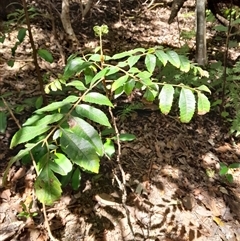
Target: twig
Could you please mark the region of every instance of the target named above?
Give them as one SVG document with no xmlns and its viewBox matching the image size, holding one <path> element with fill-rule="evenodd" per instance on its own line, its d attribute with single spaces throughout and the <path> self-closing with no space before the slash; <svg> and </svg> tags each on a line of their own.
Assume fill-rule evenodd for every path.
<svg viewBox="0 0 240 241">
<path fill-rule="evenodd" d="M 55 238 L 52 234 L 48 220 L 46 212 L 46 208 L 44 202 L 43 205 L 43 212 L 45 221 L 45 225 L 47 229 L 49 237 L 51 241 L 59 241 L 59 240 Z"/>
<path fill-rule="evenodd" d="M 133 236 L 133 240 L 135 241 L 135 237 L 133 228 L 131 222 L 130 217 L 130 213 L 126 205 L 127 194 L 126 187 L 126 176 L 122 166 L 120 158 L 121 156 L 121 145 L 120 141 L 119 132 L 118 127 L 117 129 L 116 119 L 113 114 L 111 108 L 109 108 L 109 112 L 111 117 L 114 129 L 116 134 L 117 146 L 118 148 L 117 155 L 116 159 L 118 167 L 121 173 L 122 181 L 122 183 L 116 174 L 114 173 L 113 173 L 116 180 L 120 189 L 122 192 L 122 204 L 124 208 L 125 209 L 129 227 Z"/>
<path fill-rule="evenodd" d="M 47 100 L 46 95 L 44 90 L 44 86 L 43 79 L 40 72 L 40 69 L 37 58 L 37 52 L 34 41 L 31 29 L 30 21 L 27 8 L 26 0 L 22 0 L 24 11 L 27 27 L 29 35 L 30 44 L 31 44 L 33 60 L 37 75 L 37 77 L 41 93 L 41 97 L 42 95 L 44 105 L 47 105 Z"/>
<path fill-rule="evenodd" d="M 18 120 L 15 116 L 8 104 L 2 96 L 1 98 L 4 104 L 9 112 L 11 116 L 15 122 L 19 129 L 21 129 L 21 126 Z"/>
<path fill-rule="evenodd" d="M 233 5 L 233 1 L 231 0 L 230 13 L 230 18 L 229 20 L 228 29 L 226 41 L 226 49 L 224 53 L 224 57 L 223 62 L 224 66 L 222 78 L 223 78 L 222 89 L 222 102 L 220 108 L 221 113 L 224 109 L 226 89 L 227 75 L 227 59 L 229 48 L 230 35 L 232 27 L 231 25 L 232 19 L 232 13 Z"/>
</svg>

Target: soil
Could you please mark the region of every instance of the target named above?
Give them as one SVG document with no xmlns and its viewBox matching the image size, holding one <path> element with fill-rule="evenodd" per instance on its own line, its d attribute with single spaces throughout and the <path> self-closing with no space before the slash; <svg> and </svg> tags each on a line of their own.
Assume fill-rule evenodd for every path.
<svg viewBox="0 0 240 241">
<path fill-rule="evenodd" d="M 82 174 L 82 182 L 79 191 L 73 191 L 70 187 L 65 188 L 61 199 L 52 206 L 46 208 L 46 215 L 53 235 L 56 239 L 64 241 L 73 240 L 80 241 L 113 240 L 180 241 L 185 240 L 240 241 L 240 172 L 237 168 L 232 171 L 234 183 L 228 183 L 219 173 L 220 163 L 228 164 L 239 162 L 240 154 L 240 142 L 228 134 L 228 125 L 215 110 L 203 116 L 197 116 L 188 124 L 180 123 L 177 113 L 165 116 L 154 108 L 137 110 L 123 119 L 117 117 L 117 127 L 121 133 L 132 133 L 137 137 L 134 141 L 121 143 L 121 153 L 120 160 L 125 176 L 126 197 L 119 187 L 118 181 L 122 182 L 122 174 L 115 157 L 101 160 L 101 167 L 98 175 Z M 193 36 L 187 39 L 180 36 L 180 31 L 194 30 L 194 1 L 188 0 L 179 13 L 178 19 L 169 26 L 167 22 L 170 15 L 169 1 L 154 1 L 152 5 L 147 1 L 121 1 L 121 12 L 119 16 L 118 2 L 102 0 L 95 5 L 85 19 L 81 20 L 79 4 L 71 2 L 71 13 L 72 25 L 80 43 L 81 49 L 75 49 L 64 34 L 58 13 L 61 9 L 61 1 L 54 0 L 53 13 L 55 20 L 55 38 L 52 29 L 52 22 L 46 18 L 35 18 L 32 27 L 35 42 L 38 48 L 49 49 L 53 54 L 55 61 L 51 65 L 40 61 L 41 70 L 43 75 L 51 74 L 52 78 L 62 72 L 64 61 L 69 55 L 79 51 L 86 53 L 91 52 L 99 43 L 92 30 L 95 25 L 108 24 L 110 33 L 103 40 L 105 53 L 111 54 L 139 47 L 149 48 L 159 45 L 177 50 L 181 47 L 189 45 L 189 57 L 194 56 L 195 41 Z M 17 31 L 12 31 L 0 47 L 0 94 L 12 94 L 3 96 L 9 108 L 19 106 L 14 118 L 9 114 L 7 130 L 0 135 L 0 180 L 2 180 L 3 174 L 9 161 L 21 148 L 9 149 L 11 138 L 18 129 L 17 122 L 22 124 L 35 108 L 30 105 L 32 99 L 40 94 L 35 70 L 31 56 L 31 47 L 27 37 L 16 51 L 15 64 L 11 69 L 6 63 L 11 57 L 11 49 L 16 41 Z M 42 241 L 51 240 L 43 214 L 44 208 L 35 198 L 33 185 L 36 175 L 33 167 L 26 167 L 17 162 L 10 170 L 8 178 L 10 184 L 6 189 L 0 182 L 0 240 L 29 240 Z M 219 42 L 217 33 L 213 29 L 215 23 L 208 23 L 207 40 L 210 60 L 218 60 L 224 56 L 224 42 Z M 27 208 L 32 204 L 31 213 L 37 213 L 35 217 L 22 218 L 17 215 L 23 211 L 24 204 Z M 232 48 L 229 55 L 229 63 L 233 63 L 240 54 L 237 48 Z M 46 12 L 45 2 L 39 1 L 38 9 Z M 2 105 L 0 110 L 5 110 L 7 105 Z M 25 101 L 24 110 L 19 109 Z"/>
</svg>

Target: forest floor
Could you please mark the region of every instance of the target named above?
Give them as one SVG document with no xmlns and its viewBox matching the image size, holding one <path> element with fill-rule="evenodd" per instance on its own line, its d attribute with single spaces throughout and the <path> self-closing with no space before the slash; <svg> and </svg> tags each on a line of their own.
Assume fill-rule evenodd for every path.
<svg viewBox="0 0 240 241">
<path fill-rule="evenodd" d="M 121 133 L 132 133 L 137 137 L 135 141 L 122 143 L 121 162 L 127 178 L 127 196 L 126 205 L 121 204 L 122 194 L 114 177 L 113 172 L 121 179 L 121 174 L 115 160 L 102 160 L 99 175 L 83 174 L 79 192 L 74 192 L 69 188 L 65 189 L 62 198 L 50 207 L 46 207 L 47 217 L 53 234 L 58 240 L 93 241 L 146 240 L 173 241 L 196 240 L 221 241 L 240 241 L 240 170 L 233 170 L 233 183 L 229 183 L 218 174 L 220 162 L 227 164 L 240 161 L 240 142 L 230 136 L 227 123 L 214 111 L 202 116 L 197 116 L 188 124 L 181 124 L 177 115 L 164 116 L 154 108 L 138 110 L 128 116 L 123 120 L 118 119 L 118 128 Z M 180 31 L 191 34 L 195 22 L 193 1 L 187 1 L 174 23 L 168 25 L 167 21 L 170 15 L 170 8 L 167 2 L 155 1 L 154 5 L 148 7 L 149 2 L 122 0 L 121 23 L 119 19 L 117 2 L 103 0 L 91 10 L 91 14 L 83 20 L 80 19 L 76 3 L 72 4 L 71 16 L 74 29 L 82 46 L 82 50 L 88 52 L 99 44 L 92 30 L 93 26 L 105 24 L 109 25 L 109 34 L 104 37 L 104 50 L 108 55 L 137 47 L 149 48 L 159 45 L 177 50 L 184 46 L 189 48 L 190 56 L 194 56 L 191 50 L 195 46 L 194 35 L 186 39 L 180 36 Z M 50 239 L 45 226 L 41 204 L 35 200 L 33 186 L 35 175 L 34 169 L 23 167 L 17 162 L 11 169 L 8 178 L 11 184 L 8 188 L 4 188 L 0 182 L 0 240 L 44 241 Z M 0 95 L 12 93 L 5 98 L 9 106 L 18 106 L 15 116 L 21 125 L 31 113 L 29 106 L 33 97 L 39 95 L 37 78 L 31 56 L 31 49 L 28 39 L 16 50 L 16 63 L 12 69 L 5 64 L 11 57 L 11 47 L 15 44 L 17 32 L 13 32 L 0 47 Z M 55 75 L 62 72 L 63 67 L 60 53 L 51 31 L 51 22 L 43 19 L 33 26 L 34 38 L 38 48 L 48 49 L 53 53 L 55 62 L 50 65 L 40 61 L 41 73 Z M 9 114 L 7 130 L 0 135 L 0 181 L 10 159 L 18 152 L 19 148 L 8 150 L 12 135 L 18 130 L 16 121 Z M 223 42 L 218 42 L 216 33 L 213 29 L 214 23 L 208 23 L 207 35 L 209 59 L 213 61 L 221 59 L 224 53 Z M 64 39 L 59 19 L 56 22 L 56 29 L 62 49 L 62 53 L 67 57 L 74 51 Z M 31 212 L 38 212 L 37 216 L 26 219 L 16 216 L 23 211 L 24 204 L 27 208 L 32 201 L 34 203 Z M 230 63 L 240 55 L 238 49 L 231 49 L 229 56 Z M 55 7 L 60 11 L 61 1 L 56 1 Z"/>
</svg>

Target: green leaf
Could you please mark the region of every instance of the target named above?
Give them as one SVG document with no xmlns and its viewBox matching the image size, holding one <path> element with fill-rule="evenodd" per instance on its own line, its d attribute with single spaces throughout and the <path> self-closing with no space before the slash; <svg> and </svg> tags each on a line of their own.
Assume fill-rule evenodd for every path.
<svg viewBox="0 0 240 241">
<path fill-rule="evenodd" d="M 43 98 L 44 97 L 40 96 L 36 99 L 35 104 L 35 108 L 38 109 L 43 105 Z"/>
<path fill-rule="evenodd" d="M 81 172 L 79 168 L 76 168 L 73 173 L 72 178 L 72 186 L 73 190 L 78 190 L 80 186 L 81 176 Z"/>
<path fill-rule="evenodd" d="M 46 167 L 42 169 L 42 170 L 36 179 L 34 186 L 35 188 L 35 193 L 37 197 L 40 202 L 46 205 L 51 205 L 61 197 L 62 190 L 61 189 L 61 184 L 50 168 Z"/>
<path fill-rule="evenodd" d="M 156 50 L 156 52 L 155 53 L 158 59 L 163 65 L 163 66 L 167 66 L 166 65 L 169 59 L 167 54 L 162 50 Z"/>
<path fill-rule="evenodd" d="M 86 68 L 92 64 L 89 62 L 84 61 L 81 57 L 77 57 L 75 58 L 71 58 L 68 62 L 64 70 L 64 73 L 63 78 L 67 79 L 73 76 L 77 73 L 78 73 Z"/>
<path fill-rule="evenodd" d="M 58 102 L 54 102 L 42 108 L 35 111 L 35 113 L 40 114 L 45 113 L 43 112 L 48 112 L 56 110 L 70 103 L 73 103 L 77 101 L 79 97 L 72 95 L 69 96 L 61 101 Z"/>
<path fill-rule="evenodd" d="M 195 110 L 195 103 L 196 103 L 194 94 L 193 93 L 190 89 L 182 88 L 180 94 L 179 100 L 180 116 L 180 121 L 184 123 L 188 123 L 192 118 Z"/>
<path fill-rule="evenodd" d="M 190 62 L 187 58 L 186 56 L 180 55 L 179 54 L 180 64 L 180 70 L 187 73 L 188 71 L 189 73 L 190 67 L 191 67 Z"/>
<path fill-rule="evenodd" d="M 203 94 L 199 92 L 198 93 L 198 113 L 199 115 L 203 115 L 210 111 L 210 103 L 207 97 Z"/>
<path fill-rule="evenodd" d="M 104 144 L 104 150 L 107 156 L 110 157 L 115 153 L 115 149 L 114 142 L 109 138 L 107 138 L 105 143 Z"/>
<path fill-rule="evenodd" d="M 122 85 L 120 88 L 119 86 L 119 88 L 115 90 L 114 95 L 114 99 L 116 99 L 121 96 L 124 92 L 124 89 Z"/>
<path fill-rule="evenodd" d="M 220 163 L 220 168 L 219 175 L 223 176 L 224 175 L 227 173 L 228 173 L 229 169 L 224 163 Z"/>
<path fill-rule="evenodd" d="M 181 63 L 179 57 L 179 56 L 175 51 L 169 50 L 171 51 L 167 51 L 166 54 L 168 55 L 168 59 L 171 64 L 177 68 L 179 68 Z"/>
<path fill-rule="evenodd" d="M 218 25 L 214 27 L 214 29 L 220 32 L 224 32 L 227 33 L 228 31 L 228 27 L 226 26 L 220 25 Z"/>
<path fill-rule="evenodd" d="M 53 63 L 53 57 L 51 53 L 47 50 L 43 49 L 39 49 L 38 52 L 38 54 L 41 58 L 50 63 Z"/>
<path fill-rule="evenodd" d="M 17 39 L 18 39 L 20 43 L 22 43 L 26 35 L 26 33 L 27 29 L 25 28 L 21 28 L 18 32 Z"/>
<path fill-rule="evenodd" d="M 119 67 L 115 66 L 110 66 L 108 69 L 108 73 L 107 71 L 106 76 L 108 76 L 116 73 L 119 72 Z"/>
<path fill-rule="evenodd" d="M 49 167 L 52 171 L 57 173 L 63 176 L 67 175 L 72 169 L 72 163 L 70 161 L 64 154 L 60 153 L 55 153 L 53 162 L 51 162 L 49 163 Z"/>
<path fill-rule="evenodd" d="M 127 60 L 127 62 L 130 68 L 136 64 L 140 58 L 142 56 L 138 55 L 134 55 L 136 56 L 130 56 Z"/>
<path fill-rule="evenodd" d="M 95 75 L 91 81 L 92 86 L 96 81 L 97 81 L 103 78 L 107 75 L 107 73 L 109 70 L 107 67 L 103 69 Z"/>
<path fill-rule="evenodd" d="M 132 141 L 136 139 L 136 136 L 132 134 L 126 133 L 124 134 L 120 134 L 119 137 L 120 141 Z"/>
<path fill-rule="evenodd" d="M 147 68 L 148 72 L 153 73 L 154 70 L 156 66 L 156 56 L 152 54 L 147 54 L 145 58 L 145 64 Z"/>
<path fill-rule="evenodd" d="M 135 80 L 134 79 L 130 79 L 129 81 L 124 84 L 124 90 L 127 95 L 130 95 L 132 92 L 135 86 Z"/>
<path fill-rule="evenodd" d="M 114 91 L 120 87 L 124 85 L 125 81 L 126 83 L 129 77 L 128 75 L 123 75 L 125 76 L 122 76 L 116 80 L 114 82 L 112 85 L 111 90 Z"/>
<path fill-rule="evenodd" d="M 124 58 L 128 56 L 131 56 L 131 53 L 127 51 L 124 51 L 124 52 L 116 54 L 112 56 L 112 60 L 113 58 L 114 60 Z"/>
<path fill-rule="evenodd" d="M 161 90 L 161 91 L 159 95 L 159 107 L 162 113 L 166 115 L 170 112 L 172 106 L 174 94 L 174 90 L 173 86 L 169 84 L 165 84 Z"/>
<path fill-rule="evenodd" d="M 77 80 L 75 80 L 71 81 L 71 82 L 66 84 L 66 86 L 73 86 L 77 89 L 81 91 L 83 91 L 87 89 L 81 81 Z"/>
<path fill-rule="evenodd" d="M 62 135 L 60 139 L 61 147 L 64 153 L 75 163 L 85 170 L 95 173 L 98 173 L 99 169 L 99 165 L 100 161 L 97 154 L 95 149 L 91 143 L 85 139 L 83 139 L 81 134 L 77 131 L 72 130 L 72 128 L 70 129 L 62 129 Z"/>
<path fill-rule="evenodd" d="M 0 112 L 0 133 L 5 133 L 5 131 L 7 127 L 7 116 L 6 116 L 5 112 L 1 111 L 3 112 Z"/>
<path fill-rule="evenodd" d="M 233 163 L 229 165 L 229 168 L 233 168 L 232 169 L 236 168 L 240 168 L 240 163 Z"/>
<path fill-rule="evenodd" d="M 228 172 L 225 176 L 227 180 L 229 183 L 233 183 L 233 178 L 232 174 L 228 174 Z"/>
<path fill-rule="evenodd" d="M 142 83 L 147 86 L 153 85 L 153 83 L 150 78 L 151 78 L 152 74 L 147 71 L 143 71 L 139 73 L 135 76 L 139 77 Z"/>
<path fill-rule="evenodd" d="M 150 102 L 154 101 L 158 93 L 159 92 L 152 89 L 147 88 L 146 92 L 145 92 L 143 97 L 148 101 Z"/>
<path fill-rule="evenodd" d="M 95 149 L 95 153 L 96 153 L 100 156 L 104 155 L 103 154 L 103 146 L 102 142 L 98 133 L 89 123 L 78 117 L 73 117 L 69 119 L 70 130 L 76 134 L 79 138 L 82 138 L 88 141 Z"/>
<path fill-rule="evenodd" d="M 95 122 L 108 127 L 111 127 L 111 125 L 108 120 L 107 116 L 100 110 L 92 106 L 84 104 L 79 104 L 81 105 L 76 106 L 76 112 L 83 117 L 85 117 Z"/>
<path fill-rule="evenodd" d="M 198 87 L 195 89 L 199 89 L 198 90 L 207 92 L 211 94 L 211 93 L 210 89 L 206 86 L 204 85 L 202 85 Z"/>
<path fill-rule="evenodd" d="M 100 105 L 104 105 L 108 106 L 113 107 L 113 105 L 110 101 L 106 96 L 96 92 L 91 92 L 87 94 L 86 94 L 83 99 L 86 102 L 92 103 Z"/>
<path fill-rule="evenodd" d="M 44 133 L 50 129 L 51 127 L 47 125 L 58 121 L 63 117 L 63 114 L 56 113 L 52 115 L 47 115 L 33 123 L 35 126 L 26 126 L 22 128 L 18 131 L 16 132 L 11 141 L 10 148 L 22 143 L 27 142 Z"/>
<path fill-rule="evenodd" d="M 11 141 L 10 148 L 12 148 L 17 145 L 23 143 L 27 142 L 42 134 L 46 132 L 52 127 L 44 125 L 43 125 L 41 126 L 29 126 L 21 128 L 20 130 L 16 132 Z"/>
</svg>

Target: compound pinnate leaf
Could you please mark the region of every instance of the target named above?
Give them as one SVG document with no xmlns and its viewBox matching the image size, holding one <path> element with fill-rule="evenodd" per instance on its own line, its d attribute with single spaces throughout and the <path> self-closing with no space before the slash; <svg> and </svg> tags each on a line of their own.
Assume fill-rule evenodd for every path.
<svg viewBox="0 0 240 241">
<path fill-rule="evenodd" d="M 198 113 L 199 115 L 203 115 L 207 113 L 208 111 L 209 113 L 210 107 L 210 103 L 207 97 L 202 93 L 198 92 L 198 104 L 197 109 L 198 107 Z"/>
<path fill-rule="evenodd" d="M 180 116 L 180 121 L 184 123 L 188 123 L 192 118 L 195 110 L 195 103 L 196 103 L 194 94 L 193 93 L 190 89 L 182 88 L 180 94 L 179 100 Z"/>
<path fill-rule="evenodd" d="M 49 167 L 47 166 L 45 166 L 41 171 L 35 182 L 34 186 L 35 188 L 35 192 L 37 197 L 40 202 L 45 204 L 46 205 L 51 205 L 57 200 L 61 197 L 62 190 L 61 189 L 61 184 L 60 182 Z"/>
<path fill-rule="evenodd" d="M 159 95 L 159 107 L 162 113 L 166 115 L 170 112 L 172 106 L 174 93 L 174 89 L 172 85 L 168 84 L 167 84 L 163 86 Z"/>
<path fill-rule="evenodd" d="M 113 107 L 113 104 L 111 102 L 106 96 L 96 92 L 92 92 L 88 93 L 88 94 L 84 96 L 83 100 L 86 102 L 102 105 L 104 105 L 108 106 Z"/>
</svg>

